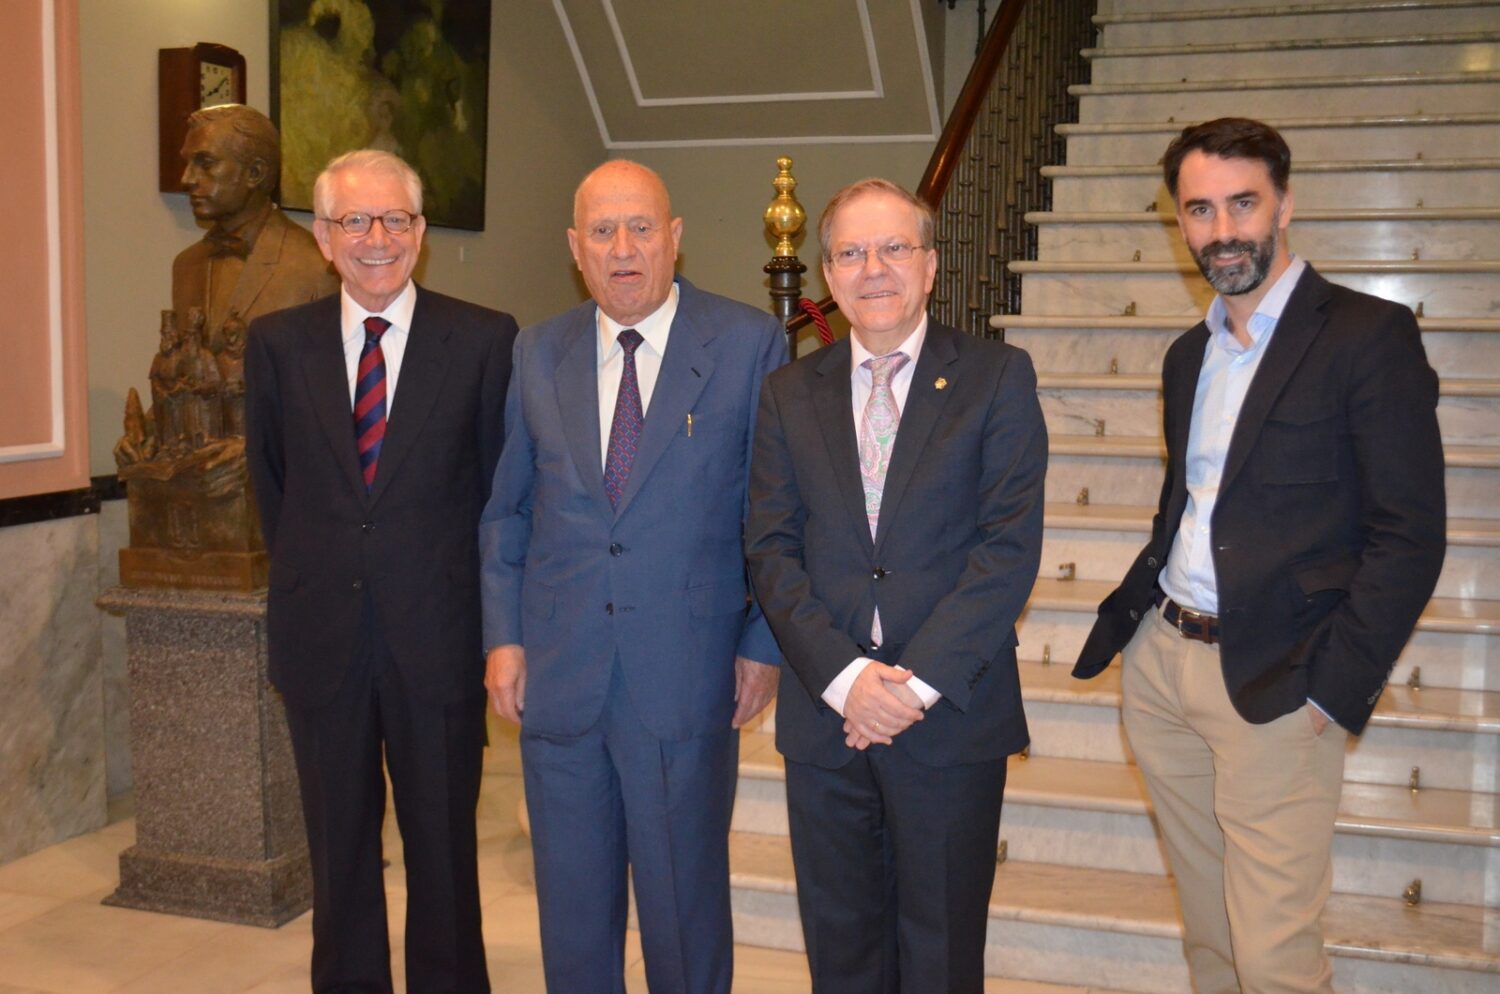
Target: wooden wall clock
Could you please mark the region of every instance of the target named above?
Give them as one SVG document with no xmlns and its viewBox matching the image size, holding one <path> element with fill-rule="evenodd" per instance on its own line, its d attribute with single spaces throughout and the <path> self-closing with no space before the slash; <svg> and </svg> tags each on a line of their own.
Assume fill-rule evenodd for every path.
<svg viewBox="0 0 1500 994">
<path fill-rule="evenodd" d="M 231 103 L 244 103 L 246 99 L 246 59 L 231 47 L 210 43 L 200 43 L 190 48 L 160 49 L 158 55 L 159 122 L 159 189 L 163 192 L 180 192 L 183 167 L 180 151 L 186 136 L 186 119 L 193 112 L 202 108 Z"/>
</svg>

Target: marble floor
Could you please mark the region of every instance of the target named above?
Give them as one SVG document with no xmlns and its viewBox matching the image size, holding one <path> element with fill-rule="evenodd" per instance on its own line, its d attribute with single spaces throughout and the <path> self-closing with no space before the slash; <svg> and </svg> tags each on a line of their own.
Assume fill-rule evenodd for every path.
<svg viewBox="0 0 1500 994">
<path fill-rule="evenodd" d="M 311 941 L 309 914 L 274 931 L 109 907 L 99 903 L 117 884 L 117 854 L 135 840 L 128 798 L 113 808 L 108 826 L 0 867 L 0 994 L 305 994 Z M 543 994 L 543 984 L 529 843 L 518 827 L 516 813 L 522 791 L 515 729 L 493 719 L 479 814 L 480 870 L 488 963 L 494 990 L 508 994 Z M 810 987 L 802 955 L 741 946 L 736 951 L 735 994 L 804 994 Z M 386 875 L 398 992 L 405 991 L 399 947 L 405 899 L 399 835 L 387 824 L 387 847 L 393 863 Z M 1086 994 L 1082 989 L 990 980 L 985 994 Z M 627 989 L 634 994 L 647 992 L 638 938 L 630 932 L 627 942 Z"/>
</svg>

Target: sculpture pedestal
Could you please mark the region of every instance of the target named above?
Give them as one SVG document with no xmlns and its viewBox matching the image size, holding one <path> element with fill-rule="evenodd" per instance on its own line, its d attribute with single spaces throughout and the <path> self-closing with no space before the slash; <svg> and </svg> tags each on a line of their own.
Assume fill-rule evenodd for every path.
<svg viewBox="0 0 1500 994">
<path fill-rule="evenodd" d="M 99 606 L 126 619 L 132 760 L 134 772 L 137 842 L 120 855 L 121 884 L 105 904 L 269 927 L 277 926 L 301 914 L 311 905 L 311 876 L 296 773 L 281 699 L 266 679 L 265 594 L 205 593 L 115 587 L 99 598 Z"/>
</svg>

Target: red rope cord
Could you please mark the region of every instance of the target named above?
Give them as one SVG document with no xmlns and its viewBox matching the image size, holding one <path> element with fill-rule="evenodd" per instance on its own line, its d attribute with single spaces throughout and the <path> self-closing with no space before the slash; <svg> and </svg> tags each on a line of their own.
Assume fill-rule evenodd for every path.
<svg viewBox="0 0 1500 994">
<path fill-rule="evenodd" d="M 804 297 L 799 299 L 798 305 L 801 310 L 807 314 L 817 329 L 819 338 L 823 345 L 832 344 L 834 337 L 829 322 L 818 306 L 816 302 L 808 298 Z"/>
</svg>

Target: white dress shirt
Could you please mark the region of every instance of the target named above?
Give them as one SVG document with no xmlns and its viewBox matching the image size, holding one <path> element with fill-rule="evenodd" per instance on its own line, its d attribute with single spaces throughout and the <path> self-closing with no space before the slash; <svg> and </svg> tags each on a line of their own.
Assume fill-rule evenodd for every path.
<svg viewBox="0 0 1500 994">
<path fill-rule="evenodd" d="M 667 298 L 659 308 L 634 326 L 620 325 L 601 310 L 597 311 L 597 338 L 598 398 L 601 466 L 606 465 L 609 441 L 624 363 L 624 352 L 618 341 L 618 334 L 631 326 L 644 337 L 634 355 L 641 398 L 643 418 L 647 414 L 678 305 L 678 288 L 674 280 Z"/>
<path fill-rule="evenodd" d="M 383 312 L 370 312 L 351 298 L 346 288 L 341 290 L 341 326 L 351 411 L 353 410 L 359 361 L 366 337 L 364 322 L 368 316 L 380 316 L 391 324 L 381 337 L 380 344 L 386 368 L 386 415 L 390 418 L 400 370 L 411 327 L 417 296 L 415 283 L 409 279 L 405 287 L 397 297 Z"/>
<path fill-rule="evenodd" d="M 1243 401 L 1269 344 L 1288 299 L 1306 268 L 1306 262 L 1294 256 L 1290 265 L 1259 303 L 1249 322 L 1250 347 L 1241 346 L 1229 327 L 1223 298 L 1216 296 L 1205 318 L 1210 334 L 1196 387 L 1186 454 L 1187 502 L 1166 565 L 1157 582 L 1165 594 L 1180 605 L 1208 614 L 1219 614 L 1216 576 L 1212 556 L 1211 523 L 1228 449 Z"/>
<path fill-rule="evenodd" d="M 863 364 L 875 356 L 860 343 L 857 337 L 851 334 L 849 338 L 851 349 L 851 378 L 852 412 L 857 437 L 859 433 L 864 409 L 873 390 L 873 375 Z M 927 328 L 927 319 L 925 314 L 916 329 L 894 352 L 904 353 L 909 359 L 893 377 L 890 384 L 899 410 L 904 409 Z M 857 657 L 846 666 L 821 694 L 822 699 L 843 717 L 848 694 L 856 678 L 873 660 L 866 657 Z M 942 698 L 940 692 L 915 676 L 907 684 L 920 698 L 925 708 L 929 708 Z M 862 519 L 859 526 L 867 527 Z"/>
</svg>

